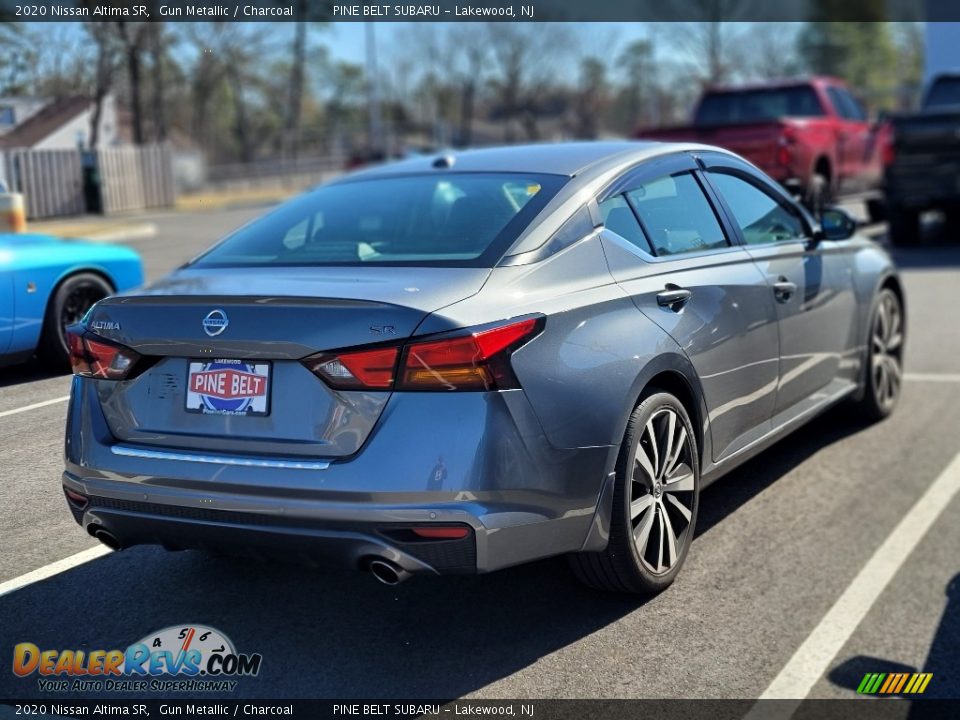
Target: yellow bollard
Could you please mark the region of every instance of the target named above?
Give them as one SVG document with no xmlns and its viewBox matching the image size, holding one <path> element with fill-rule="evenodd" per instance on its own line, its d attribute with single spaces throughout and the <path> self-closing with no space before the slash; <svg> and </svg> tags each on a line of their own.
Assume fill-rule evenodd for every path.
<svg viewBox="0 0 960 720">
<path fill-rule="evenodd" d="M 13 233 L 25 233 L 27 227 L 26 222 L 25 211 L 23 199 L 23 195 L 18 193 L 4 193 L 0 195 L 0 232 Z"/>
</svg>

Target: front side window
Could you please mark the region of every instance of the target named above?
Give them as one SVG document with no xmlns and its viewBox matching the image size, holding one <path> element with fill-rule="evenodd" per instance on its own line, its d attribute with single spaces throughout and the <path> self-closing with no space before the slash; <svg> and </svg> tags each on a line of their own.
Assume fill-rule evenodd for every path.
<svg viewBox="0 0 960 720">
<path fill-rule="evenodd" d="M 805 227 L 801 219 L 766 193 L 752 184 L 736 176 L 718 172 L 710 172 L 710 179 L 733 213 L 734 218 L 742 233 L 746 244 L 753 245 L 803 238 L 806 234 Z"/>
<path fill-rule="evenodd" d="M 488 173 L 430 174 L 353 181 L 328 185 L 292 201 L 236 232 L 195 261 L 195 267 L 225 267 L 290 265 L 378 265 L 389 264 L 467 266 L 492 266 L 566 180 L 562 176 Z"/>
<path fill-rule="evenodd" d="M 697 179 L 689 172 L 656 179 L 626 192 L 626 196 L 636 211 L 658 257 L 727 247 L 728 243 L 721 226 Z"/>
</svg>

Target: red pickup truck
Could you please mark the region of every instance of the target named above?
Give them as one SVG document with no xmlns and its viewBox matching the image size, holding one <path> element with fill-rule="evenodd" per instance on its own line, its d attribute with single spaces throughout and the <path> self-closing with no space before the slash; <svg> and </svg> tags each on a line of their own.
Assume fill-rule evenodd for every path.
<svg viewBox="0 0 960 720">
<path fill-rule="evenodd" d="M 841 80 L 829 77 L 815 77 L 773 83 L 736 87 L 708 89 L 697 104 L 692 125 L 638 131 L 637 138 L 663 140 L 685 140 L 723 147 L 742 155 L 801 198 L 817 213 L 838 194 L 879 189 L 882 184 L 884 155 L 890 143 L 890 129 L 886 123 L 869 121 L 863 108 Z M 871 204 L 871 214 L 880 211 L 880 204 Z"/>
</svg>

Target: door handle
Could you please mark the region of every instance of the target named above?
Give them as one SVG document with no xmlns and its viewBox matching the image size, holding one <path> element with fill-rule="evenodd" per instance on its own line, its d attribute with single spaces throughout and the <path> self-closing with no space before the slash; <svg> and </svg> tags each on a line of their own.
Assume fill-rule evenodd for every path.
<svg viewBox="0 0 960 720">
<path fill-rule="evenodd" d="M 786 278 L 782 276 L 780 276 L 777 281 L 773 283 L 773 288 L 776 300 L 780 302 L 788 302 L 797 290 L 797 285 Z"/>
<path fill-rule="evenodd" d="M 692 295 L 691 291 L 668 283 L 665 290 L 657 295 L 657 302 L 659 306 L 669 308 L 675 312 L 679 311 Z"/>
</svg>

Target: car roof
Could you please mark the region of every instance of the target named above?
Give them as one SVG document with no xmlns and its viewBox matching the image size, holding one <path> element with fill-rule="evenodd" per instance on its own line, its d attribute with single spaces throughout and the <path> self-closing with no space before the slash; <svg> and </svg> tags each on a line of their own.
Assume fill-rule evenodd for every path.
<svg viewBox="0 0 960 720">
<path fill-rule="evenodd" d="M 669 143 L 634 141 L 597 141 L 529 144 L 459 151 L 449 150 L 402 161 L 392 162 L 344 176 L 340 182 L 408 174 L 425 174 L 448 171 L 455 172 L 516 172 L 576 176 L 592 166 L 620 156 L 643 154 L 652 150 L 681 150 L 680 146 L 671 148 Z"/>
</svg>

